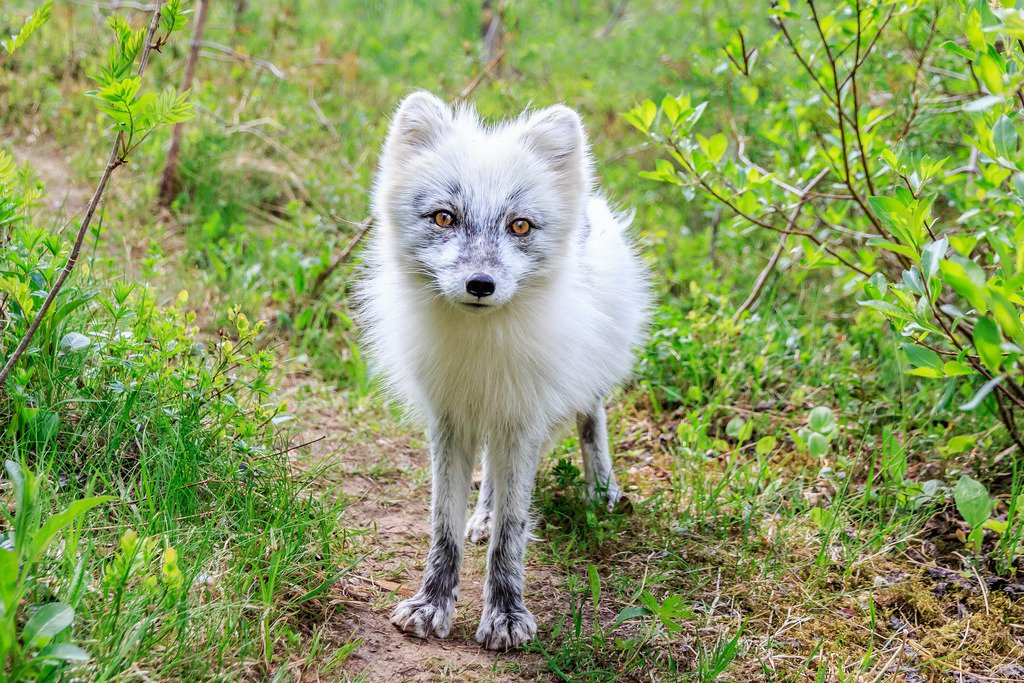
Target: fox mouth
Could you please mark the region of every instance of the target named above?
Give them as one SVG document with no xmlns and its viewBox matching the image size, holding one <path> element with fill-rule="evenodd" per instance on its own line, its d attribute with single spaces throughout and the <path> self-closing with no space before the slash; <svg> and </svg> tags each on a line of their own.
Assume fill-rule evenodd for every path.
<svg viewBox="0 0 1024 683">
<path fill-rule="evenodd" d="M 463 308 L 476 313 L 482 313 L 495 308 L 497 306 L 476 302 L 464 302 L 459 302 Z"/>
</svg>

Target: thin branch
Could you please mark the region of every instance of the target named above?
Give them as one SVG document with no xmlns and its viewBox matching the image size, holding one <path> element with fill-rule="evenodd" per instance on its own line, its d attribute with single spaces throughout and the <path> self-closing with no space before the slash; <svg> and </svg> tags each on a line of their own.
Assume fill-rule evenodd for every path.
<svg viewBox="0 0 1024 683">
<path fill-rule="evenodd" d="M 168 209 L 180 186 L 180 182 L 178 170 L 181 140 L 184 128 L 184 122 L 178 122 L 173 126 L 170 143 L 164 168 L 158 186 L 158 208 Z M 189 53 L 186 60 L 184 73 L 179 93 L 183 93 L 191 89 L 203 34 L 205 27 L 210 0 L 199 0 Z"/>
<path fill-rule="evenodd" d="M 733 320 L 737 320 L 746 311 L 750 310 L 760 297 L 771 274 L 774 270 L 784 250 L 788 235 L 784 233 L 780 237 L 779 244 L 766 265 L 759 275 L 750 294 L 733 315 Z M 801 191 L 798 201 L 791 213 L 787 225 L 787 230 L 792 230 L 795 226 L 804 205 L 811 200 L 811 192 L 822 179 L 829 174 L 830 169 L 824 167 Z"/>
<path fill-rule="evenodd" d="M 319 293 L 329 277 L 346 261 L 363 237 L 374 224 L 372 216 L 364 222 L 345 248 L 332 263 L 317 276 L 310 291 L 314 296 Z"/>
<path fill-rule="evenodd" d="M 229 46 L 209 41 L 202 40 L 198 42 L 199 47 L 204 48 L 227 55 L 230 58 L 243 64 L 252 65 L 271 72 L 276 78 L 284 80 L 288 77 L 285 71 L 269 61 L 259 58 L 248 56 Z"/>
<path fill-rule="evenodd" d="M 781 228 L 744 211 L 714 188 L 684 160 L 682 152 L 677 145 L 673 144 L 678 158 L 690 177 L 694 178 L 701 187 L 718 202 L 727 206 L 738 215 L 754 225 L 786 235 L 799 235 L 807 238 L 849 268 L 856 271 L 865 277 L 872 276 L 856 264 L 848 260 L 825 243 L 816 235 L 810 232 L 789 227 Z"/>
<path fill-rule="evenodd" d="M 501 49 L 485 67 L 474 78 L 460 93 L 455 102 L 461 102 L 467 100 L 486 78 L 490 76 L 493 70 L 501 61 L 505 57 L 506 50 L 503 46 Z"/>
<path fill-rule="evenodd" d="M 54 284 L 20 342 L 0 372 L 0 390 L 4 390 L 8 376 L 19 358 L 23 355 L 56 297 L 75 266 L 93 217 L 105 191 L 112 172 L 126 161 L 119 154 L 122 145 L 123 133 L 119 131 L 115 137 L 106 167 L 86 211 L 68 259 Z M 140 63 L 136 75 L 141 76 L 147 64 L 149 55 L 153 46 L 153 38 L 159 25 L 162 1 L 154 11 L 147 33 Z"/>
</svg>

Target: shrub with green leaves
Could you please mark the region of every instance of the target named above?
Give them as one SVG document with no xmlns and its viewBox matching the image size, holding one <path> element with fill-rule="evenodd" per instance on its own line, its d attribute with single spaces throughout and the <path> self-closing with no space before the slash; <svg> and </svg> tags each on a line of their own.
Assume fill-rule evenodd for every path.
<svg viewBox="0 0 1024 683">
<path fill-rule="evenodd" d="M 782 0 L 758 19 L 770 21 L 776 32 L 761 45 L 749 45 L 742 29 L 723 49 L 723 87 L 736 90 L 754 106 L 751 114 L 736 119 L 731 129 L 707 130 L 701 117 L 713 103 L 695 101 L 687 94 L 665 97 L 660 106 L 646 100 L 625 116 L 667 154 L 646 177 L 678 186 L 686 198 L 702 195 L 730 210 L 737 231 L 752 226 L 777 235 L 776 253 L 764 271 L 767 277 L 782 252 L 799 256 L 806 270 L 823 269 L 839 281 L 831 289 L 852 293 L 903 336 L 910 373 L 947 383 L 940 407 L 992 413 L 1002 421 L 1016 446 L 1024 446 L 1016 424 L 1024 411 L 1024 375 L 1020 361 L 1024 339 L 1024 251 L 1024 157 L 1018 138 L 1024 58 L 1024 12 L 1014 8 L 992 10 L 986 2 L 949 3 L 848 0 L 827 4 Z"/>
</svg>

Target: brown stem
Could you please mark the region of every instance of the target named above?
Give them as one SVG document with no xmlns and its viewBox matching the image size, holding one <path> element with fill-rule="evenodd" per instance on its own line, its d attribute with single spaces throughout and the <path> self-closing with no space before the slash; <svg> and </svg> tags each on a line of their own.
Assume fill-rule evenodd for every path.
<svg viewBox="0 0 1024 683">
<path fill-rule="evenodd" d="M 754 225 L 786 235 L 800 235 L 808 239 L 849 268 L 869 278 L 870 274 L 857 265 L 851 262 L 826 244 L 812 232 L 790 228 L 781 228 L 745 212 L 717 191 L 699 174 L 688 164 L 684 161 L 682 153 L 678 146 L 673 144 L 679 160 L 688 174 L 700 185 L 703 190 L 718 202 L 728 207 L 738 215 Z"/>
<path fill-rule="evenodd" d="M 774 270 L 785 248 L 787 234 L 782 234 L 778 246 L 765 267 L 759 275 L 750 294 L 733 315 L 733 320 L 737 320 L 745 311 L 750 310 L 760 297 L 771 274 Z M 804 187 L 787 223 L 787 229 L 792 230 L 795 226 L 803 207 L 810 199 L 811 190 L 831 171 L 826 167 Z"/>
<path fill-rule="evenodd" d="M 0 390 L 5 390 L 6 381 L 17 360 L 23 355 L 56 297 L 76 264 L 80 251 L 99 202 L 102 198 L 113 170 L 126 162 L 120 155 L 123 133 L 117 132 L 105 170 L 87 208 L 68 259 L 28 329 L 0 372 Z M 141 76 L 146 66 L 151 49 L 153 45 L 152 41 L 160 20 L 160 11 L 164 2 L 159 2 L 154 12 L 147 33 L 140 63 L 136 75 Z"/>
<path fill-rule="evenodd" d="M 332 263 L 317 276 L 310 291 L 313 296 L 317 296 L 327 280 L 348 258 L 364 236 L 372 226 L 374 222 L 371 217 L 362 224 L 357 232 L 344 249 Z"/>
<path fill-rule="evenodd" d="M 173 126 L 167 158 L 158 187 L 158 208 L 165 209 L 169 207 L 180 186 L 180 181 L 178 171 L 181 139 L 184 126 L 182 121 Z M 206 21 L 209 0 L 198 0 L 198 6 L 190 50 L 185 64 L 183 79 L 178 93 L 183 93 L 189 90 L 192 86 L 197 61 Z"/>
<path fill-rule="evenodd" d="M 854 66 L 849 73 L 851 85 L 852 104 L 853 108 L 852 125 L 855 137 L 860 153 L 860 161 L 870 195 L 876 195 L 867 160 L 867 154 L 862 135 L 859 117 L 859 95 L 856 75 L 860 68 Z M 862 28 L 861 24 L 860 1 L 856 0 L 855 6 L 857 15 L 857 29 L 854 65 L 860 61 L 861 43 L 862 38 L 861 34 Z"/>
</svg>

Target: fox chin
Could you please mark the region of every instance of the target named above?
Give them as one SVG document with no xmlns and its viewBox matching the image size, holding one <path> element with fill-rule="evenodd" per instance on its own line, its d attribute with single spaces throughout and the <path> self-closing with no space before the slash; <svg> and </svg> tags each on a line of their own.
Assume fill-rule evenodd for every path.
<svg viewBox="0 0 1024 683">
<path fill-rule="evenodd" d="M 483 611 L 475 639 L 486 648 L 502 650 L 518 646 L 536 636 L 537 625 L 524 600 L 524 553 L 529 530 L 532 488 L 540 454 L 558 427 L 574 419 L 579 430 L 586 482 L 593 497 L 612 506 L 621 496 L 610 460 L 604 403 L 609 392 L 630 373 L 635 345 L 641 340 L 650 307 L 648 275 L 626 232 L 628 224 L 595 189 L 591 156 L 582 120 L 573 109 L 558 105 L 488 126 L 468 107 L 451 108 L 430 93 L 418 92 L 406 97 L 395 112 L 383 150 L 373 194 L 374 227 L 357 294 L 366 350 L 387 391 L 428 426 L 432 467 L 431 544 L 419 593 L 397 605 L 391 620 L 402 631 L 421 637 L 449 635 L 459 586 L 464 540 L 489 541 Z M 480 457 L 485 472 L 475 513 L 466 521 L 473 468 Z"/>
</svg>

